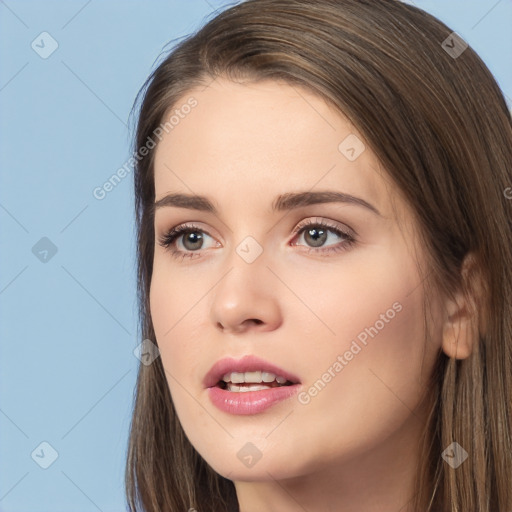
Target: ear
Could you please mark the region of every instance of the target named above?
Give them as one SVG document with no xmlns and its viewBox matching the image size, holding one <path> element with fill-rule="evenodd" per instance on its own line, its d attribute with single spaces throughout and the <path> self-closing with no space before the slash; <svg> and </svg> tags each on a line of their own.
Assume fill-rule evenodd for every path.
<svg viewBox="0 0 512 512">
<path fill-rule="evenodd" d="M 468 297 L 461 290 L 457 290 L 453 297 L 446 299 L 442 346 L 443 350 L 447 356 L 457 359 L 464 359 L 470 356 L 481 335 L 485 335 L 487 324 L 485 312 L 485 289 L 478 264 L 474 253 L 468 253 L 465 257 L 461 269 L 461 277 L 468 290 Z"/>
</svg>

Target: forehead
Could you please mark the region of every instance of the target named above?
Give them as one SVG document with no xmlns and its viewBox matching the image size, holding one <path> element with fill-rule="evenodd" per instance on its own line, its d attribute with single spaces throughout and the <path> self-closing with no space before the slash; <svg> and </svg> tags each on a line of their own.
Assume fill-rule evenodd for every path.
<svg viewBox="0 0 512 512">
<path fill-rule="evenodd" d="M 281 82 L 267 80 L 255 83 L 237 83 L 220 78 L 207 86 L 193 89 L 179 99 L 165 115 L 163 122 L 173 116 L 172 129 L 165 133 L 156 148 L 155 161 L 155 190 L 157 199 L 170 192 L 194 193 L 213 197 L 221 209 L 223 204 L 248 206 L 248 201 L 259 201 L 259 206 L 267 209 L 275 196 L 288 192 L 318 189 L 331 189 L 362 197 L 373 204 L 385 215 L 389 214 L 388 195 L 392 188 L 377 159 L 364 142 L 362 136 L 348 120 L 320 97 L 307 90 Z M 188 104 L 196 105 L 192 108 L 183 108 Z"/>
</svg>

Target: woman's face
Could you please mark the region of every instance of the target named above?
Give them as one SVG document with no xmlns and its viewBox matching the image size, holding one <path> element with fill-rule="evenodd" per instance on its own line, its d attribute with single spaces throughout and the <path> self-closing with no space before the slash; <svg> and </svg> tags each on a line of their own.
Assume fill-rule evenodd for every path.
<svg viewBox="0 0 512 512">
<path fill-rule="evenodd" d="M 418 407 L 441 343 L 441 328 L 432 328 L 433 343 L 424 343 L 422 280 L 417 264 L 422 255 L 412 220 L 412 214 L 355 128 L 319 97 L 302 89 L 272 81 L 242 84 L 219 79 L 207 87 L 194 89 L 172 108 L 176 117 L 155 150 L 155 180 L 156 196 L 154 264 L 150 292 L 151 315 L 172 399 L 186 435 L 203 458 L 220 474 L 237 481 L 289 478 L 364 460 L 379 465 L 377 454 L 408 457 L 414 450 L 423 421 Z M 161 244 L 170 230 L 184 225 L 191 230 L 174 238 L 166 249 Z M 205 197 L 202 201 L 171 200 L 174 194 Z M 439 325 L 439 310 L 433 302 L 432 325 Z M 232 359 L 225 365 L 211 367 L 224 358 Z M 287 378 L 293 385 L 281 385 Z"/>
</svg>

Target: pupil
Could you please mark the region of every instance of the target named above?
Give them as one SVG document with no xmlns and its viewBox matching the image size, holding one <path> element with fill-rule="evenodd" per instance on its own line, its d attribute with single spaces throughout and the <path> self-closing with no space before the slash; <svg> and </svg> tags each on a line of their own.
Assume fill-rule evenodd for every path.
<svg viewBox="0 0 512 512">
<path fill-rule="evenodd" d="M 185 237 L 184 238 L 184 243 L 185 247 L 189 250 L 197 249 L 201 246 L 202 240 L 202 235 L 196 232 L 191 232 Z M 187 245 L 190 241 L 193 245 L 194 244 L 200 243 L 198 247 L 197 246 L 187 247 Z"/>
<path fill-rule="evenodd" d="M 314 228 L 315 229 L 310 229 L 307 231 L 307 235 L 313 236 L 313 241 L 312 245 L 315 247 L 323 245 L 326 239 L 326 230 L 322 229 Z M 316 237 L 312 234 L 315 233 L 320 234 Z"/>
</svg>

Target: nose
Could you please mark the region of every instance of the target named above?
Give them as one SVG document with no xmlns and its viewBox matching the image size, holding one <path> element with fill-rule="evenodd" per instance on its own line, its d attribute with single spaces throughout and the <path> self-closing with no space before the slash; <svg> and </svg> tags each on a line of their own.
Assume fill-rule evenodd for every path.
<svg viewBox="0 0 512 512">
<path fill-rule="evenodd" d="M 216 328 L 225 333 L 241 333 L 247 331 L 267 332 L 279 327 L 283 320 L 279 297 L 280 290 L 279 281 L 274 274 L 267 266 L 265 258 L 261 256 L 254 262 L 248 263 L 234 253 L 234 257 L 230 259 L 230 268 L 213 291 L 213 300 L 211 308 L 211 318 Z"/>
</svg>

